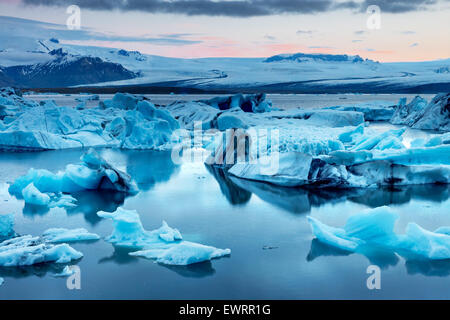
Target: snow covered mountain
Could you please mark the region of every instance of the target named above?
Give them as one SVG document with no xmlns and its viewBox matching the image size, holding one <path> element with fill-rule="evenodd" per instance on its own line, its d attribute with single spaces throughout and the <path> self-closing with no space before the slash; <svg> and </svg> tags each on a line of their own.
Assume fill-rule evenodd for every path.
<svg viewBox="0 0 450 320">
<path fill-rule="evenodd" d="M 136 90 L 156 92 L 188 92 L 217 91 L 236 92 L 301 93 L 332 93 L 349 92 L 372 93 L 431 93 L 450 91 L 450 59 L 424 62 L 380 63 L 357 56 L 301 53 L 278 55 L 267 58 L 214 58 L 188 59 L 170 58 L 143 54 L 137 51 L 109 48 L 68 44 L 66 39 L 74 35 L 58 25 L 50 25 L 35 21 L 0 16 L 0 85 L 7 85 L 34 88 L 48 88 L 78 86 L 83 85 L 103 87 L 118 86 L 132 87 Z M 76 37 L 88 39 L 93 36 L 91 32 L 83 33 L 78 32 Z"/>
<path fill-rule="evenodd" d="M 54 50 L 48 53 L 55 56 L 55 59 L 48 62 L 31 65 L 15 66 L 7 67 L 2 70 L 6 78 L 4 79 L 5 85 L 14 85 L 23 87 L 44 88 L 54 88 L 94 83 L 98 82 L 122 80 L 136 78 L 138 74 L 128 70 L 118 63 L 106 62 L 97 57 L 90 57 L 86 56 L 80 57 L 71 56 L 59 50 Z"/>
</svg>

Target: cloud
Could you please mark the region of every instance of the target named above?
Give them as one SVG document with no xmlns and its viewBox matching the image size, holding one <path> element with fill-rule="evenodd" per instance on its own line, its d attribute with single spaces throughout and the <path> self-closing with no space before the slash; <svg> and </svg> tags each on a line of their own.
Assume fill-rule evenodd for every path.
<svg viewBox="0 0 450 320">
<path fill-rule="evenodd" d="M 360 39 L 356 39 L 351 41 L 354 43 L 360 42 L 364 41 Z"/>
<path fill-rule="evenodd" d="M 295 33 L 298 35 L 310 35 L 315 32 L 311 30 L 299 30 Z"/>
<path fill-rule="evenodd" d="M 264 38 L 271 41 L 275 41 L 276 39 L 276 37 L 274 36 L 269 35 L 265 35 Z"/>
<path fill-rule="evenodd" d="M 168 13 L 190 15 L 222 16 L 241 17 L 264 16 L 288 13 L 295 14 L 309 14 L 346 9 L 353 9 L 357 11 L 365 11 L 369 5 L 379 5 L 384 12 L 398 13 L 424 9 L 440 0 L 364 0 L 364 2 L 348 0 L 232 0 L 131 0 L 22 0 L 23 4 L 30 5 L 55 6 L 63 7 L 75 4 L 82 8 L 94 10 L 110 10 L 137 11 L 155 13 Z"/>
<path fill-rule="evenodd" d="M 363 0 L 365 1 L 361 4 L 361 8 L 365 11 L 366 8 L 371 5 L 375 5 L 380 6 L 381 12 L 396 13 L 402 13 L 414 11 L 420 11 L 428 9 L 439 2 L 447 2 L 450 0 L 440 0 L 442 1 L 436 0 Z"/>
<path fill-rule="evenodd" d="M 419 43 L 418 44 L 417 42 L 412 44 L 408 47 L 415 47 L 419 46 Z"/>
<path fill-rule="evenodd" d="M 416 34 L 416 32 L 414 31 L 407 30 L 405 31 L 400 32 L 405 35 L 409 35 Z"/>
<path fill-rule="evenodd" d="M 202 43 L 202 39 L 192 40 L 183 38 L 191 34 L 168 34 L 156 36 L 122 36 L 99 32 L 95 30 L 87 28 L 79 30 L 69 30 L 65 25 L 61 25 L 37 21 L 11 17 L 0 16 L 0 38 L 8 38 L 12 29 L 17 38 L 31 38 L 44 40 L 52 38 L 57 38 L 61 40 L 74 41 L 99 41 L 108 42 L 145 43 L 168 46 L 182 46 Z"/>
<path fill-rule="evenodd" d="M 363 30 L 358 30 L 353 33 L 357 35 L 361 35 L 367 32 Z"/>
</svg>

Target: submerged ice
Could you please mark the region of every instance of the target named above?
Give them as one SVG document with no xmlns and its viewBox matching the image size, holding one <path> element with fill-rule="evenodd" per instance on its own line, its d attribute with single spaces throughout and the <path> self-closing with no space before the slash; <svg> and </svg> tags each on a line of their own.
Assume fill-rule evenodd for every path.
<svg viewBox="0 0 450 320">
<path fill-rule="evenodd" d="M 134 210 L 126 210 L 119 207 L 116 212 L 111 213 L 105 212 L 97 212 L 100 217 L 113 220 L 113 233 L 105 239 L 107 241 L 116 246 L 138 250 L 129 254 L 152 259 L 159 263 L 173 265 L 187 265 L 209 260 L 231 254 L 230 249 L 219 249 L 182 240 L 182 236 L 178 230 L 170 227 L 164 221 L 161 227 L 152 231 L 148 231 L 144 229 L 138 213 Z"/>
</svg>

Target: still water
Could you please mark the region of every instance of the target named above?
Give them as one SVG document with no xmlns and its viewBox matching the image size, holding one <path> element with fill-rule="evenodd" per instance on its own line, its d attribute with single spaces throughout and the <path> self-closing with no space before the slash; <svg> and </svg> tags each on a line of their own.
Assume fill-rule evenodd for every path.
<svg viewBox="0 0 450 320">
<path fill-rule="evenodd" d="M 327 107 L 371 102 L 376 101 L 387 101 L 397 104 L 400 98 L 406 97 L 408 102 L 412 100 L 417 95 L 411 94 L 313 94 L 267 94 L 267 98 L 272 101 L 274 107 L 284 109 L 302 108 L 307 109 Z M 155 104 L 160 105 L 166 105 L 176 101 L 194 101 L 210 99 L 221 95 L 201 94 L 203 95 L 191 94 L 152 94 L 148 95 L 143 95 Z M 71 95 L 55 94 L 40 94 L 38 95 L 27 95 L 26 98 L 38 101 L 45 100 L 54 100 L 57 105 L 66 106 L 75 106 L 80 103 L 74 99 L 84 97 L 76 94 Z M 111 99 L 114 96 L 110 94 L 99 94 L 99 100 Z M 98 101 L 86 101 L 86 107 L 94 107 L 98 105 Z M 422 97 L 430 101 L 435 96 L 428 94 L 421 94 Z"/>
<path fill-rule="evenodd" d="M 396 227 L 398 232 L 403 232 L 407 223 L 412 221 L 431 231 L 440 226 L 450 226 L 449 186 L 425 186 L 388 190 L 319 191 L 313 192 L 300 189 L 286 189 L 227 177 L 222 171 L 209 168 L 200 163 L 185 163 L 179 166 L 172 164 L 169 152 L 139 151 L 126 151 L 102 149 L 101 154 L 114 165 L 130 174 L 136 181 L 140 190 L 136 196 L 126 197 L 117 193 L 84 192 L 75 195 L 79 204 L 76 208 L 43 210 L 28 206 L 7 194 L 7 184 L 27 172 L 29 168 L 44 168 L 54 171 L 62 170 L 67 164 L 78 162 L 83 150 L 52 151 L 35 153 L 0 153 L 0 213 L 15 212 L 15 231 L 20 234 L 39 235 L 50 227 L 85 228 L 104 237 L 112 232 L 112 221 L 99 219 L 95 213 L 100 210 L 113 211 L 120 206 L 139 211 L 144 226 L 148 231 L 159 227 L 164 219 L 171 226 L 179 229 L 185 239 L 221 248 L 230 248 L 232 253 L 229 257 L 189 266 L 168 266 L 157 264 L 150 260 L 129 256 L 127 250 L 116 248 L 103 240 L 87 243 L 76 243 L 72 246 L 85 256 L 77 263 L 81 270 L 81 290 L 67 290 L 66 279 L 53 277 L 54 264 L 22 268 L 0 268 L 0 276 L 6 280 L 0 288 L 0 299 L 337 299 L 398 299 L 419 298 L 450 299 L 450 261 L 428 262 L 407 261 L 395 256 L 367 257 L 339 251 L 313 240 L 306 216 L 311 215 L 330 225 L 342 226 L 348 217 L 367 208 L 389 205 L 401 215 Z M 371 263 L 381 267 L 381 290 L 368 290 L 366 269 Z"/>
</svg>

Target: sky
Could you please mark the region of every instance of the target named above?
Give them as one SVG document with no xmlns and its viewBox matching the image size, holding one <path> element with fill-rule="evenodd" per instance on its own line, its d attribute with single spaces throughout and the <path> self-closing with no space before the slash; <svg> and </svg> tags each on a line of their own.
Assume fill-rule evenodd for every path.
<svg viewBox="0 0 450 320">
<path fill-rule="evenodd" d="M 0 0 L 0 15 L 35 20 L 65 26 L 68 18 L 67 7 L 74 4 L 81 8 L 80 30 L 66 30 L 59 40 L 65 43 L 102 46 L 138 50 L 142 53 L 181 58 L 216 57 L 268 57 L 276 54 L 301 52 L 310 53 L 353 54 L 382 62 L 405 61 L 422 61 L 450 58 L 450 0 L 68 0 Z M 377 5 L 380 11 L 367 12 L 367 7 Z"/>
</svg>

